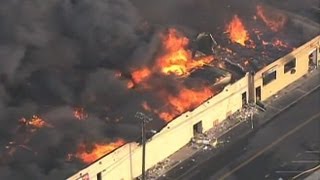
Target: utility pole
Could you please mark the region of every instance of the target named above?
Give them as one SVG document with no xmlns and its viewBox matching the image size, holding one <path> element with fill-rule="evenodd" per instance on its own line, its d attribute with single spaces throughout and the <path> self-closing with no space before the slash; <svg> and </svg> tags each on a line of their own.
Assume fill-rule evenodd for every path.
<svg viewBox="0 0 320 180">
<path fill-rule="evenodd" d="M 145 124 L 153 120 L 153 119 L 144 114 L 145 113 L 140 112 L 136 112 L 135 116 L 136 118 L 141 120 L 141 132 L 142 140 L 141 138 L 142 148 L 142 177 L 141 175 L 142 179 L 142 180 L 146 180 L 145 163 L 146 146 L 146 133 Z"/>
</svg>

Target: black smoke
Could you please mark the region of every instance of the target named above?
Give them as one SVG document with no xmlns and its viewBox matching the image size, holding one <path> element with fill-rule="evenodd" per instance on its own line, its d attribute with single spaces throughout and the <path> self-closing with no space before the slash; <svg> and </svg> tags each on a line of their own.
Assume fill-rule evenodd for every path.
<svg viewBox="0 0 320 180">
<path fill-rule="evenodd" d="M 152 55 L 159 42 L 154 32 L 143 27 L 145 21 L 130 2 L 125 0 L 54 0 L 44 1 L 32 0 L 22 1 L 0 1 L 0 123 L 0 142 L 1 150 L 0 179 L 63 179 L 80 169 L 81 165 L 77 160 L 70 162 L 66 160 L 67 154 L 75 152 L 79 143 L 86 142 L 107 142 L 119 137 L 129 140 L 133 140 L 138 136 L 139 130 L 136 121 L 133 117 L 135 111 L 141 103 L 138 94 L 127 90 L 125 80 L 118 79 L 114 76 L 117 71 L 128 72 L 132 69 L 152 61 Z M 27 132 L 18 122 L 21 117 L 30 118 L 35 114 L 40 115 L 46 122 L 53 126 L 39 129 L 34 132 Z M 84 107 L 89 115 L 87 120 L 80 122 L 73 117 L 73 107 Z M 120 119 L 118 123 L 115 118 Z"/>
<path fill-rule="evenodd" d="M 127 90 L 127 80 L 123 78 L 116 78 L 115 74 L 120 71 L 127 77 L 134 68 L 151 65 L 154 61 L 154 55 L 158 53 L 160 42 L 158 34 L 167 27 L 175 26 L 191 33 L 202 31 L 208 31 L 212 32 L 224 28 L 224 24 L 236 13 L 253 11 L 256 1 L 252 0 L 241 1 L 231 0 L 226 1 L 194 0 L 173 0 L 155 1 L 139 0 L 133 1 L 123 0 L 0 0 L 0 7 L 0 156 L 0 179 L 20 180 L 29 179 L 38 180 L 49 179 L 64 179 L 80 169 L 84 165 L 76 160 L 66 161 L 67 154 L 76 152 L 78 143 L 87 142 L 108 142 L 120 137 L 130 141 L 135 140 L 139 135 L 139 121 L 133 117 L 144 100 L 154 101 L 151 93 L 143 93 Z M 40 115 L 44 120 L 54 126 L 40 129 L 35 132 L 27 132 L 18 122 L 21 117 L 30 118 L 35 114 Z M 160 78 L 152 82 L 156 88 L 164 88 L 175 89 L 175 84 L 169 76 L 164 80 Z M 73 107 L 83 107 L 89 115 L 87 120 L 79 122 L 73 115 Z M 161 127 L 164 123 L 159 120 L 154 123 Z M 9 151 L 14 149 L 13 154 Z"/>
</svg>

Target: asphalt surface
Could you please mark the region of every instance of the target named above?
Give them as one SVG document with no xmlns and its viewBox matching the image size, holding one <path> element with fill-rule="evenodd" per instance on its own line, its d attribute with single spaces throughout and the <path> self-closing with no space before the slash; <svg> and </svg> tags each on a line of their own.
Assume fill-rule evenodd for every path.
<svg viewBox="0 0 320 180">
<path fill-rule="evenodd" d="M 297 103 L 278 114 L 268 122 L 260 126 L 257 120 L 255 129 L 251 130 L 251 123 L 243 123 L 240 126 L 229 132 L 219 139 L 220 145 L 217 149 L 206 151 L 201 151 L 191 158 L 182 163 L 177 167 L 168 172 L 165 177 L 159 179 L 188 179 L 192 180 L 209 179 L 247 180 L 276 179 L 289 179 L 306 170 L 320 164 L 320 88 L 317 89 L 303 98 Z"/>
</svg>

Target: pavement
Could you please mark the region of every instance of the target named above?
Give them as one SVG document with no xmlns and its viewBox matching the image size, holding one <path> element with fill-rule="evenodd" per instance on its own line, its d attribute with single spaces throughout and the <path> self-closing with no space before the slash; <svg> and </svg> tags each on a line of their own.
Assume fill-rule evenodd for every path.
<svg viewBox="0 0 320 180">
<path fill-rule="evenodd" d="M 223 172 L 230 172 L 230 166 L 235 166 L 247 158 L 251 157 L 252 153 L 262 149 L 276 141 L 277 137 L 285 136 L 281 143 L 277 143 L 277 148 L 284 149 L 288 148 L 278 146 L 284 141 L 291 140 L 292 144 L 288 147 L 299 147 L 291 137 L 296 136 L 300 139 L 299 143 L 309 142 L 308 139 L 317 139 L 320 135 L 315 133 L 303 133 L 303 138 L 299 138 L 298 131 L 302 129 L 306 132 L 319 132 L 319 129 L 311 129 L 319 126 L 318 116 L 314 118 L 310 117 L 312 122 L 304 125 L 293 133 L 287 136 L 285 132 L 290 132 L 301 125 L 301 122 L 306 121 L 307 117 L 319 112 L 320 102 L 319 98 L 320 90 L 320 70 L 316 70 L 303 77 L 264 102 L 267 108 L 266 112 L 255 114 L 252 121 L 248 120 L 245 121 L 241 120 L 231 123 L 232 127 L 228 127 L 223 131 L 215 135 L 217 142 L 213 148 L 205 148 L 208 146 L 203 146 L 196 148 L 189 144 L 185 146 L 152 169 L 148 170 L 148 179 L 219 179 L 220 176 L 222 179 L 253 179 L 250 177 L 234 177 L 232 172 L 228 177 L 223 178 Z M 264 177 L 257 177 L 255 178 L 271 179 L 281 174 L 281 169 L 276 173 L 268 167 L 266 172 L 253 174 L 264 174 Z M 267 167 L 259 165 L 262 161 L 257 162 L 255 160 L 247 164 L 253 163 L 255 167 Z M 296 175 L 300 173 L 301 169 L 299 169 L 289 173 L 291 175 Z M 311 168 L 312 163 L 304 162 L 304 168 Z M 264 154 L 270 151 L 263 152 L 255 158 L 268 157 Z M 296 148 L 295 153 L 305 154 L 305 151 L 297 152 L 302 148 Z M 320 154 L 316 154 L 316 162 Z M 284 154 L 290 154 L 290 149 Z M 284 168 L 288 164 L 281 164 Z M 317 143 L 314 148 L 319 148 Z M 271 138 L 263 139 L 264 136 Z M 269 166 L 275 168 L 275 165 Z M 242 169 L 234 172 L 242 171 Z M 290 156 L 289 158 L 295 159 Z"/>
<path fill-rule="evenodd" d="M 247 136 L 238 141 L 239 145 L 235 145 L 231 146 L 231 151 L 241 151 L 240 156 L 234 156 L 232 161 L 224 163 L 221 168 L 211 169 L 209 165 L 217 161 L 208 161 L 204 164 L 200 165 L 199 168 L 205 166 L 207 169 L 202 168 L 199 173 L 184 175 L 185 179 L 196 177 L 200 179 L 226 179 L 234 180 L 251 179 L 255 180 L 266 179 L 289 179 L 293 178 L 297 175 L 320 164 L 320 140 L 320 113 L 319 109 L 320 105 L 320 88 L 305 97 L 294 106 L 291 107 L 274 118 L 271 122 L 264 126 L 258 128 Z M 230 156 L 228 153 L 224 156 Z"/>
<path fill-rule="evenodd" d="M 320 169 L 318 170 L 307 177 L 306 176 L 305 180 L 319 180 L 320 178 Z"/>
</svg>

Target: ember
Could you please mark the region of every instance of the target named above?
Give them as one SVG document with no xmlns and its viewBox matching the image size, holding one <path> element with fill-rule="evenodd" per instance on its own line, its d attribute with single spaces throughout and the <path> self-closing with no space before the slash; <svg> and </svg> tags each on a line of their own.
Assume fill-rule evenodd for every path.
<svg viewBox="0 0 320 180">
<path fill-rule="evenodd" d="M 24 125 L 29 126 L 33 128 L 51 127 L 53 127 L 52 125 L 44 121 L 43 119 L 36 115 L 33 115 L 31 119 L 21 118 L 19 121 L 19 123 L 26 124 Z"/>
<path fill-rule="evenodd" d="M 85 112 L 84 108 L 75 108 L 73 113 L 75 118 L 79 120 L 85 120 L 88 116 L 89 115 Z"/>
<path fill-rule="evenodd" d="M 288 44 L 284 42 L 279 39 L 275 39 L 272 44 L 277 47 L 280 48 L 289 48 L 289 45 Z"/>
<path fill-rule="evenodd" d="M 147 111 L 151 111 L 151 109 L 147 102 L 145 100 L 142 104 L 143 109 Z"/>
<path fill-rule="evenodd" d="M 134 83 L 130 80 L 129 82 L 128 80 L 127 87 L 129 89 L 135 88 L 134 87 Z"/>
</svg>

